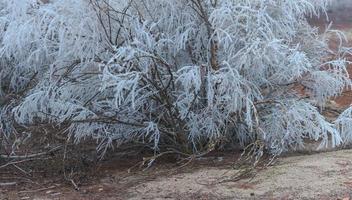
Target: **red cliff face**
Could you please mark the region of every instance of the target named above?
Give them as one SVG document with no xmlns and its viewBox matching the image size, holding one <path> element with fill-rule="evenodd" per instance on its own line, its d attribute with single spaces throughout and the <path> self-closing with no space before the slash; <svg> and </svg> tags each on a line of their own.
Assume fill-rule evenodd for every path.
<svg viewBox="0 0 352 200">
<path fill-rule="evenodd" d="M 344 32 L 348 38 L 349 42 L 348 46 L 352 46 L 352 0 L 332 0 L 331 6 L 327 11 L 327 16 L 322 14 L 320 18 L 315 17 L 308 20 L 313 26 L 317 26 L 323 31 L 326 26 L 332 23 L 332 28 L 340 30 Z M 352 93 L 351 89 L 346 90 L 342 96 L 333 100 L 341 107 L 346 107 L 352 104 Z M 336 49 L 338 45 L 338 41 L 331 41 L 330 45 L 332 49 Z M 352 78 L 352 64 L 349 68 L 350 77 Z M 352 61 L 352 57 L 348 60 Z"/>
<path fill-rule="evenodd" d="M 330 10 L 329 11 L 328 10 L 329 20 L 335 22 L 333 23 L 334 27 L 341 29 L 348 29 L 352 28 L 352 0 L 333 0 L 332 3 Z"/>
<path fill-rule="evenodd" d="M 332 2 L 328 10 L 327 11 L 328 16 L 322 14 L 320 18 L 315 17 L 309 20 L 311 24 L 316 25 L 322 28 L 323 28 L 331 22 L 332 22 L 333 28 L 342 30 L 351 29 L 352 27 L 352 0 L 334 0 L 330 1 Z"/>
<path fill-rule="evenodd" d="M 352 46 L 352 33 L 351 35 L 352 29 L 352 0 L 334 0 L 336 1 L 329 12 L 329 17 L 332 22 L 333 20 L 333 24 L 334 28 L 344 31 L 349 40 L 349 46 Z M 352 104 L 352 92 L 350 88 L 349 90 L 345 92 L 342 96 L 337 98 L 336 101 L 339 105 L 344 106 L 348 106 Z M 352 65 L 350 65 L 349 70 L 350 76 L 352 79 Z M 352 58 L 349 59 L 352 60 Z"/>
</svg>

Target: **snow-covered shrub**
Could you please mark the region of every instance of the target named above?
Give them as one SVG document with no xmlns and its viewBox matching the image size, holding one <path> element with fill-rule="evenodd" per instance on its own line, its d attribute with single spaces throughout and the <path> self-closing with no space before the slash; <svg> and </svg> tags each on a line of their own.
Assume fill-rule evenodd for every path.
<svg viewBox="0 0 352 200">
<path fill-rule="evenodd" d="M 322 140 L 322 145 L 340 145 L 344 139 L 350 140 L 349 126 L 350 114 L 335 123 L 327 121 L 320 112 L 327 100 L 338 95 L 351 84 L 346 68 L 348 63 L 344 57 L 351 52 L 341 46 L 338 51 L 329 50 L 328 39 L 339 37 L 344 40 L 343 36 L 329 29 L 321 34 L 307 23 L 306 16 L 315 15 L 325 15 L 327 1 L 321 0 L 136 0 L 75 0 L 8 0 L 0 2 L 0 98 L 13 94 L 22 94 L 11 111 L 14 121 L 24 127 L 40 124 L 54 124 L 77 142 L 92 138 L 99 141 L 98 150 L 105 152 L 107 148 L 132 142 L 143 142 L 157 152 L 169 147 L 189 153 L 207 150 L 221 144 L 234 143 L 243 146 L 258 140 L 262 141 L 267 149 L 275 154 L 304 145 L 304 139 Z M 297 86 L 304 86 L 304 95 L 297 90 Z M 1 104 L 4 111 L 9 103 Z"/>
</svg>

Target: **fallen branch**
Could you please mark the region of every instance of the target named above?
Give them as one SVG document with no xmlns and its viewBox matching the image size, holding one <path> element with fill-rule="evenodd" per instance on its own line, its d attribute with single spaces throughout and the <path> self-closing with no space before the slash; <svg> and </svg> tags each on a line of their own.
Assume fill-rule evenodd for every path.
<svg viewBox="0 0 352 200">
<path fill-rule="evenodd" d="M 0 185 L 1 187 L 6 186 L 12 186 L 17 184 L 17 182 L 7 182 L 3 183 L 0 183 Z"/>
<path fill-rule="evenodd" d="M 21 191 L 17 192 L 20 193 L 33 193 L 47 190 L 52 189 L 58 187 L 56 186 L 49 186 L 51 187 L 37 189 L 35 190 Z"/>
<path fill-rule="evenodd" d="M 46 155 L 53 152 L 57 151 L 63 146 L 59 146 L 57 147 L 56 147 L 46 152 L 36 153 L 37 154 L 23 155 L 11 155 L 13 156 L 7 155 L 0 155 L 0 158 L 9 159 L 25 159 L 34 158 L 40 156 Z"/>
<path fill-rule="evenodd" d="M 31 159 L 27 159 L 15 161 L 9 162 L 5 164 L 0 166 L 0 170 L 2 168 L 8 167 L 6 166 L 14 165 L 25 162 L 36 160 L 40 159 L 38 158 L 29 158 Z"/>
</svg>

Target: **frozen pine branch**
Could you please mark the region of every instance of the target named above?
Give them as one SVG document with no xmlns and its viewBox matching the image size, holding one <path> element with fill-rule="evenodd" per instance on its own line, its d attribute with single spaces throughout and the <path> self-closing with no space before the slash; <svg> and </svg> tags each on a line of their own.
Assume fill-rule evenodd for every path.
<svg viewBox="0 0 352 200">
<path fill-rule="evenodd" d="M 141 142 L 148 146 L 156 153 L 169 147 L 188 153 L 203 151 L 226 144 L 245 146 L 259 140 L 264 144 L 265 149 L 276 155 L 288 150 L 303 146 L 305 139 L 321 141 L 322 148 L 328 145 L 336 146 L 350 141 L 350 125 L 351 117 L 348 110 L 334 122 L 328 122 L 320 112 L 328 100 L 339 95 L 351 83 L 346 67 L 349 62 L 344 58 L 352 52 L 343 46 L 345 39 L 339 32 L 327 29 L 322 35 L 307 23 L 306 16 L 319 15 L 325 18 L 328 2 L 324 0 L 279 0 L 275 1 L 257 0 L 127 0 L 106 1 L 102 0 L 52 0 L 48 1 L 28 0 L 9 0 L 0 3 L 0 104 L 1 108 L 0 119 L 7 123 L 3 116 L 9 113 L 8 106 L 12 105 L 10 112 L 15 122 L 23 127 L 34 126 L 38 124 L 54 124 L 77 143 L 89 139 L 95 139 L 99 142 L 97 148 L 102 154 L 109 148 L 135 142 Z M 328 40 L 338 38 L 341 44 L 338 50 L 329 49 Z M 3 101 L 10 94 L 21 94 L 13 104 Z M 11 126 L 1 125 L 2 134 L 14 131 Z M 297 91 L 297 86 L 304 87 L 304 95 Z"/>
</svg>

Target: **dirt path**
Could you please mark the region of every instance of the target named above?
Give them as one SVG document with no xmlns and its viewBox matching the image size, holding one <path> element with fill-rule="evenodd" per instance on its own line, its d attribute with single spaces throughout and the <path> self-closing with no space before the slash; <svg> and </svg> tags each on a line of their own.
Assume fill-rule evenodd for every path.
<svg viewBox="0 0 352 200">
<path fill-rule="evenodd" d="M 211 168 L 199 170 L 191 173 L 183 174 L 178 174 L 171 177 L 165 177 L 149 182 L 139 184 L 131 188 L 127 192 L 131 199 L 167 199 L 236 199 L 343 199 L 349 196 L 349 192 L 352 192 L 352 150 L 341 151 L 317 154 L 313 155 L 288 157 L 279 159 L 275 165 L 258 173 L 253 179 L 245 179 L 238 182 L 232 182 L 213 184 L 208 184 L 211 182 L 216 182 L 226 176 L 231 177 L 236 171 L 234 170 Z"/>
<path fill-rule="evenodd" d="M 342 150 L 340 151 L 323 153 L 310 155 L 294 156 L 279 158 L 274 165 L 261 171 L 252 179 L 244 179 L 234 183 L 231 178 L 236 172 L 229 161 L 229 157 L 216 157 L 204 160 L 203 164 L 187 167 L 176 173 L 172 173 L 174 164 L 159 164 L 148 172 L 139 172 L 128 174 L 118 166 L 123 162 L 116 162 L 101 172 L 104 176 L 97 175 L 93 180 L 81 186 L 79 191 L 74 190 L 69 184 L 58 184 L 51 182 L 43 183 L 36 185 L 32 183 L 30 187 L 10 186 L 0 186 L 0 199 L 61 199 L 68 200 L 85 199 L 89 200 L 98 199 L 110 200 L 117 199 L 129 199 L 133 200 L 146 199 L 197 199 L 201 200 L 216 199 L 325 199 L 342 199 L 347 200 L 352 190 L 352 150 Z"/>
</svg>

